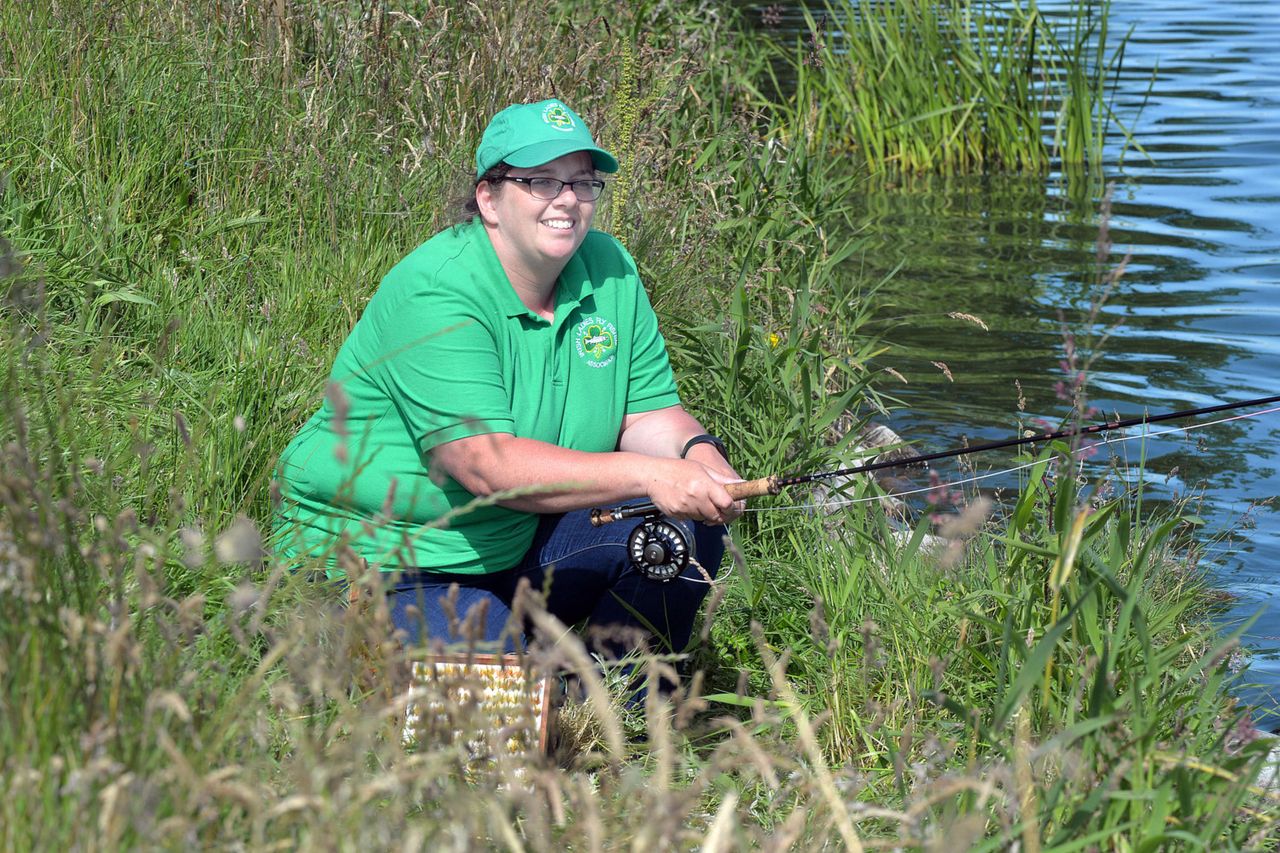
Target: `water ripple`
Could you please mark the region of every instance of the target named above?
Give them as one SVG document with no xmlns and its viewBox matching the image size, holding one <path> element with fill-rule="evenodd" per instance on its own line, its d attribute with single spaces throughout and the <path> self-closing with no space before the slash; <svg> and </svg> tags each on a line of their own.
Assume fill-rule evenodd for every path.
<svg viewBox="0 0 1280 853">
<path fill-rule="evenodd" d="M 1014 380 L 1020 381 L 1029 408 L 1052 420 L 1066 414 L 1053 389 L 1063 349 L 1063 317 L 1082 343 L 1105 332 L 1110 336 L 1092 371 L 1097 403 L 1122 416 L 1280 393 L 1280 66 L 1280 19 L 1273 3 L 1244 0 L 1162 3 L 1149 0 L 1113 4 L 1114 32 L 1135 25 L 1114 107 L 1152 159 L 1125 147 L 1116 131 L 1106 181 L 1115 181 L 1110 264 L 1132 252 L 1128 268 L 1091 326 L 1081 322 L 1100 290 L 1096 250 L 1101 182 L 1085 198 L 1054 173 L 1037 193 L 1016 177 L 926 182 L 909 192 L 869 194 L 863 226 L 877 243 L 860 265 L 884 270 L 906 262 L 887 294 L 886 312 L 920 318 L 889 333 L 896 348 L 888 361 L 911 382 L 893 391 L 909 408 L 895 417 L 895 429 L 933 449 L 953 445 L 961 434 L 975 440 L 1005 437 L 1016 420 Z M 1280 495 L 1280 416 L 1212 428 L 1212 439 L 1153 441 L 1148 464 L 1156 497 L 1202 492 L 1209 526 L 1226 535 L 1256 498 Z M 1220 582 L 1239 598 L 1229 618 L 1264 610 L 1248 635 L 1262 662 L 1253 673 L 1269 693 L 1280 697 L 1280 587 L 1272 573 L 1280 564 L 1280 512 L 1254 507 L 1251 527 L 1234 530 L 1231 547 L 1214 549 L 1209 562 Z M 993 330 L 986 336 L 936 315 L 940 299 L 948 309 L 980 314 Z M 956 381 L 948 383 L 933 362 L 946 362 Z"/>
</svg>

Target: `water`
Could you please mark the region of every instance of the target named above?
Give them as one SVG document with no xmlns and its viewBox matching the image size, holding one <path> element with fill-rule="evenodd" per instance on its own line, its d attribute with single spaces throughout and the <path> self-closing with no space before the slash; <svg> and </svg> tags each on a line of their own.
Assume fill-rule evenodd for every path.
<svg viewBox="0 0 1280 853">
<path fill-rule="evenodd" d="M 1065 183 L 1060 175 L 923 181 L 865 195 L 864 223 L 873 245 L 861 262 L 872 275 L 904 264 L 882 295 L 886 314 L 904 318 L 888 335 L 897 348 L 884 361 L 908 380 L 881 383 L 904 404 L 889 424 L 923 450 L 1011 436 L 1021 422 L 1041 417 L 1056 425 L 1069 407 L 1054 391 L 1064 353 L 1064 322 L 1079 340 L 1110 330 L 1091 371 L 1091 400 L 1105 412 L 1127 417 L 1280 393 L 1280 50 L 1279 0 L 1123 0 L 1112 7 L 1113 33 L 1134 25 L 1115 106 L 1151 158 L 1129 151 L 1120 162 L 1121 139 L 1114 133 L 1105 178 L 1114 184 L 1111 255 L 1103 267 L 1095 259 L 1101 184 Z M 1255 505 L 1280 494 L 1280 412 L 1200 430 L 1150 440 L 1145 448 L 1151 494 L 1161 497 L 1201 496 L 1206 565 L 1218 585 L 1237 597 L 1222 618 L 1226 626 L 1260 613 L 1244 639 L 1253 653 L 1246 698 L 1280 712 L 1280 503 Z M 1087 317 L 1104 272 L 1132 253 L 1124 275 L 1090 324 Z M 982 317 L 990 333 L 944 316 L 956 310 Z M 1113 448 L 1135 461 L 1143 449 L 1132 441 Z M 1027 410 L 1019 413 L 1015 380 L 1020 382 Z M 1001 466 L 1008 458 L 993 458 L 982 465 Z"/>
</svg>

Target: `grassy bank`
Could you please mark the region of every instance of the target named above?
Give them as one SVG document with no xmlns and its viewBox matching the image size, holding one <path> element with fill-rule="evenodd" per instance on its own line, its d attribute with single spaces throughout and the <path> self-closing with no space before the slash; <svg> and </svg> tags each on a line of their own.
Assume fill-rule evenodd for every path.
<svg viewBox="0 0 1280 853">
<path fill-rule="evenodd" d="M 895 531 L 876 503 L 858 503 L 834 516 L 780 510 L 748 516 L 736 530 L 741 558 L 732 578 L 716 590 L 692 660 L 701 673 L 674 705 L 622 711 L 574 639 L 549 623 L 535 660 L 576 672 L 595 699 L 571 705 L 557 762 L 520 754 L 465 773 L 466 752 L 440 738 L 406 751 L 395 723 L 404 706 L 404 653 L 388 642 L 385 612 L 339 606 L 325 591 L 276 567 L 258 532 L 270 521 L 273 460 L 320 399 L 331 358 L 386 269 L 445 222 L 485 120 L 505 103 L 557 94 L 578 108 L 624 163 L 600 216 L 640 260 L 692 410 L 729 441 L 744 473 L 813 468 L 846 450 L 850 428 L 876 410 L 875 339 L 862 333 L 876 285 L 847 271 L 860 246 L 842 227 L 857 174 L 819 146 L 784 151 L 765 143 L 755 86 L 759 55 L 729 21 L 700 8 L 415 4 L 303 4 L 7 4 L 0 13 L 0 233 L 5 234 L 0 569 L 0 843 L 7 848 L 160 846 L 505 849 L 906 847 L 928 849 L 1253 848 L 1270 843 L 1271 798 L 1250 785 L 1266 752 L 1227 696 L 1232 646 L 1210 629 L 1198 575 L 1184 553 L 1186 522 L 1144 517 L 1139 490 L 1108 497 L 1076 482 L 1062 447 L 1043 456 L 1009 506 L 940 513 L 950 544 L 939 553 L 922 547 L 931 519 Z"/>
</svg>

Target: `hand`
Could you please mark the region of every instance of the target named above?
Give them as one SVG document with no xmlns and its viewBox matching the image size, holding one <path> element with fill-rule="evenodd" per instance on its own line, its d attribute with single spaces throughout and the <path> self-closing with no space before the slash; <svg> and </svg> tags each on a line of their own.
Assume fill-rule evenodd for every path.
<svg viewBox="0 0 1280 853">
<path fill-rule="evenodd" d="M 713 445 L 704 443 L 690 448 L 685 458 L 691 460 L 699 462 L 706 467 L 717 481 L 724 485 L 743 481 L 743 479 Z M 746 506 L 745 501 L 736 501 L 730 510 L 725 516 L 723 523 L 727 523 L 739 517 L 745 512 Z"/>
<path fill-rule="evenodd" d="M 724 488 L 725 484 L 742 481 L 717 452 L 722 464 L 716 469 L 692 459 L 649 458 L 646 463 L 649 476 L 648 497 L 664 514 L 677 519 L 691 519 L 710 524 L 727 524 L 741 515 L 745 508 L 744 502 L 734 500 Z"/>
</svg>

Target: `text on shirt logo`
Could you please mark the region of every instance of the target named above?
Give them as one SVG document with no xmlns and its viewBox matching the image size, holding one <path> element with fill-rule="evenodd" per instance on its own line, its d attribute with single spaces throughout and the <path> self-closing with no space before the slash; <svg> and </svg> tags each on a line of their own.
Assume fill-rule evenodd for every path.
<svg viewBox="0 0 1280 853">
<path fill-rule="evenodd" d="M 602 368 L 608 366 L 616 358 L 617 338 L 617 330 L 613 323 L 599 316 L 592 316 L 584 319 L 577 325 L 574 335 L 577 355 L 591 367 Z"/>
</svg>

